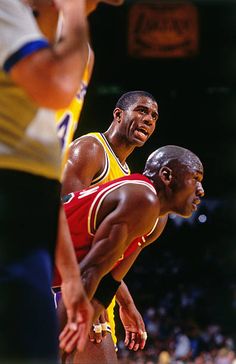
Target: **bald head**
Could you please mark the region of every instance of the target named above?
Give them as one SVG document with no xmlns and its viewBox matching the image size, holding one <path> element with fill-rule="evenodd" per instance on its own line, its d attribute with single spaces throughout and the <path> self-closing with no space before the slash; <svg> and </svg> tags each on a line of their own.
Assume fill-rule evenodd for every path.
<svg viewBox="0 0 236 364">
<path fill-rule="evenodd" d="M 162 167 L 170 167 L 173 171 L 178 170 L 179 173 L 182 168 L 191 170 L 195 170 L 197 172 L 203 173 L 203 168 L 202 164 L 200 160 L 194 153 L 189 150 L 179 146 L 172 145 L 168 145 L 159 148 L 150 155 L 147 159 L 143 174 L 152 179 L 159 172 Z"/>
</svg>

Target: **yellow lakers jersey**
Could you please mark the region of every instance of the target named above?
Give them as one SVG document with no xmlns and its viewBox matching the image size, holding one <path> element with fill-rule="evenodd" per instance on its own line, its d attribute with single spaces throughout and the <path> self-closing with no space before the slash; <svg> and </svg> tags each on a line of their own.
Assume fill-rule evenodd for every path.
<svg viewBox="0 0 236 364">
<path fill-rule="evenodd" d="M 96 132 L 92 133 L 86 134 L 86 136 L 91 136 L 97 139 L 101 144 L 104 150 L 105 156 L 105 166 L 103 170 L 100 174 L 100 175 L 93 179 L 91 185 L 99 185 L 113 180 L 120 177 L 125 176 L 130 174 L 130 170 L 127 164 L 122 165 L 112 149 L 104 134 L 100 133 L 94 133 Z"/>
<path fill-rule="evenodd" d="M 1 0 L 0 23 L 1 38 L 0 47 L 0 168 L 12 169 L 25 172 L 52 179 L 59 179 L 61 172 L 60 147 L 58 140 L 55 124 L 55 112 L 46 108 L 41 107 L 34 102 L 21 87 L 14 83 L 10 75 L 11 71 L 16 64 L 39 50 L 49 46 L 48 42 L 36 24 L 32 13 L 32 9 L 21 1 L 17 1 Z"/>
<path fill-rule="evenodd" d="M 51 110 L 37 106 L 20 87 L 13 83 L 9 75 L 2 70 L 0 70 L 0 140 L 0 168 L 16 170 L 52 179 L 60 180 L 61 171 L 61 159 L 60 150 L 55 123 L 55 112 Z"/>
<path fill-rule="evenodd" d="M 60 141 L 62 149 L 62 166 L 63 168 L 67 159 L 67 154 L 68 148 L 73 139 L 76 130 L 78 125 L 79 119 L 83 105 L 89 81 L 93 60 L 92 52 L 89 46 L 89 52 L 88 59 L 83 76 L 79 91 L 78 92 L 75 97 L 72 101 L 68 108 L 57 111 L 56 116 L 56 122 L 58 134 Z"/>
</svg>

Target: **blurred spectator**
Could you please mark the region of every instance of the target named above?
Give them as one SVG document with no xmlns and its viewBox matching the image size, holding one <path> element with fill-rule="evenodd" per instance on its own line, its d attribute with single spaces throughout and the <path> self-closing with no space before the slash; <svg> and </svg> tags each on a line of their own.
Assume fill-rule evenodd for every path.
<svg viewBox="0 0 236 364">
<path fill-rule="evenodd" d="M 179 326 L 175 330 L 174 335 L 175 333 L 175 344 L 174 357 L 176 360 L 185 361 L 191 357 L 191 345 L 190 341 L 188 337 Z"/>
<path fill-rule="evenodd" d="M 157 364 L 171 364 L 171 358 L 170 354 L 166 351 L 162 351 L 159 355 L 158 359 Z"/>
</svg>

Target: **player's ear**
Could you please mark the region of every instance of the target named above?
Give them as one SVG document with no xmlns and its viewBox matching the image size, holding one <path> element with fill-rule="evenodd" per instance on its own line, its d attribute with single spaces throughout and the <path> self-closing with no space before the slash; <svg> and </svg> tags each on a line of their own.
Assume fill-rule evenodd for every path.
<svg viewBox="0 0 236 364">
<path fill-rule="evenodd" d="M 115 120 L 119 122 L 121 121 L 121 118 L 123 110 L 119 108 L 115 108 L 113 112 L 113 114 L 114 120 Z"/>
<path fill-rule="evenodd" d="M 163 167 L 161 167 L 159 171 L 159 176 L 163 182 L 163 183 L 167 185 L 167 184 L 169 185 L 172 180 L 172 171 L 169 167 L 165 166 Z"/>
</svg>

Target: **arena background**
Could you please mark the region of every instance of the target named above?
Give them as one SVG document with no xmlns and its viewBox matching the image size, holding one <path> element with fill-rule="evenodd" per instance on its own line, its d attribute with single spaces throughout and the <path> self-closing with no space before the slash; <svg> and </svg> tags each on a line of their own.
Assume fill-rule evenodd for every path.
<svg viewBox="0 0 236 364">
<path fill-rule="evenodd" d="M 77 133 L 77 137 L 89 131 L 105 131 L 112 119 L 112 112 L 116 101 L 123 92 L 139 89 L 151 92 L 158 99 L 160 116 L 155 134 L 143 148 L 135 151 L 128 161 L 132 171 L 142 171 L 146 157 L 155 149 L 162 145 L 171 144 L 181 145 L 190 149 L 199 155 L 205 166 L 204 186 L 206 194 L 201 207 L 189 221 L 171 216 L 166 230 L 159 241 L 144 251 L 126 278 L 129 287 L 141 312 L 145 313 L 152 307 L 159 318 L 164 315 L 174 317 L 175 322 L 180 325 L 193 323 L 201 328 L 212 323 L 220 326 L 224 335 L 232 335 L 236 340 L 236 277 L 235 273 L 236 253 L 236 210 L 235 206 L 236 184 L 236 118 L 235 87 L 236 65 L 236 1 L 215 1 L 136 1 L 126 0 L 124 5 L 116 8 L 103 4 L 90 16 L 91 40 L 96 56 L 95 66 Z M 174 50 L 167 46 L 167 53 L 160 56 L 150 56 L 142 55 L 142 48 L 136 55 L 129 40 L 136 36 L 130 32 L 149 32 L 153 37 L 153 44 L 142 44 L 151 48 L 155 54 L 155 41 L 162 41 L 160 32 L 171 34 L 177 31 L 177 38 L 182 35 L 178 24 L 179 14 L 170 13 L 170 23 L 161 23 L 161 18 L 157 16 L 158 9 L 164 10 L 168 4 L 180 6 L 190 6 L 193 12 L 189 15 L 195 17 L 195 29 L 192 29 L 191 20 L 186 19 L 184 32 L 193 31 L 192 37 L 193 43 L 181 50 L 186 55 L 176 56 Z M 132 29 L 132 16 L 138 17 L 139 8 L 135 14 L 134 9 L 138 2 L 150 9 L 137 19 L 136 28 Z M 184 309 L 183 296 L 193 300 Z M 141 44 L 148 40 L 140 33 Z M 118 325 L 120 339 L 123 334 L 122 328 Z M 151 24 L 149 30 L 147 24 Z"/>
</svg>

